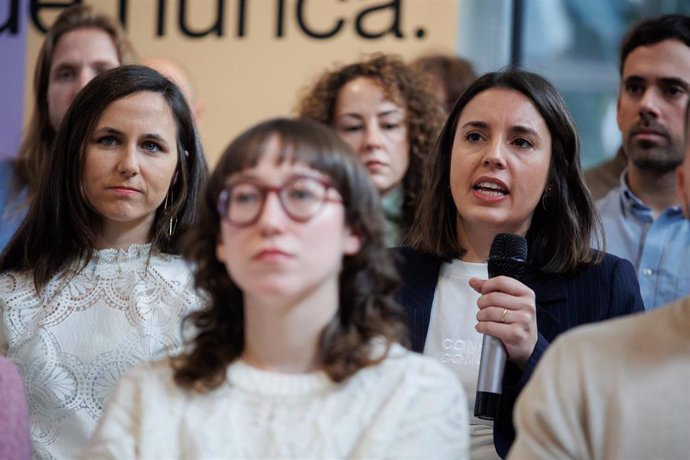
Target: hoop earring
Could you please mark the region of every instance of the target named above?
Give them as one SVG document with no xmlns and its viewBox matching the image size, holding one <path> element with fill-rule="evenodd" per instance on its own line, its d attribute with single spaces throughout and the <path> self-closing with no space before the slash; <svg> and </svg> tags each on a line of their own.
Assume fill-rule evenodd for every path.
<svg viewBox="0 0 690 460">
<path fill-rule="evenodd" d="M 544 211 L 548 211 L 547 205 L 547 201 L 551 193 L 552 188 L 550 184 L 544 192 L 541 199 L 541 204 Z"/>
</svg>

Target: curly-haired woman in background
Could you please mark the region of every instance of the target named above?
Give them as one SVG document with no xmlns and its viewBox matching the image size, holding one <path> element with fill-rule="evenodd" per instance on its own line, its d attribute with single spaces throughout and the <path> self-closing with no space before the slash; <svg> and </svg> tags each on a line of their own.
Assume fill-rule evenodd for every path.
<svg viewBox="0 0 690 460">
<path fill-rule="evenodd" d="M 429 81 L 395 56 L 377 54 L 370 58 L 325 72 L 302 98 L 297 108 L 298 116 L 315 120 L 332 127 L 353 148 L 367 168 L 381 195 L 386 227 L 385 243 L 389 246 L 396 246 L 403 240 L 412 224 L 417 210 L 418 195 L 421 189 L 424 159 L 431 150 L 444 121 L 444 110 L 434 93 Z"/>
</svg>

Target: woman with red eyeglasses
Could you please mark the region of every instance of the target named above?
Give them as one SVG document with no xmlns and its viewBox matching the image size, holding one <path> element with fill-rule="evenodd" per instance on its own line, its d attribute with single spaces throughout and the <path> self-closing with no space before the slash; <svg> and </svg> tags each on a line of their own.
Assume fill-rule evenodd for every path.
<svg viewBox="0 0 690 460">
<path fill-rule="evenodd" d="M 467 458 L 468 434 L 465 396 L 455 377 L 431 359 L 405 351 L 397 342 L 402 334 L 401 312 L 392 299 L 397 286 L 395 271 L 383 244 L 383 226 L 376 189 L 354 153 L 330 129 L 309 121 L 278 119 L 261 123 L 239 136 L 222 155 L 200 205 L 200 223 L 187 242 L 186 253 L 195 268 L 196 287 L 208 296 L 208 307 L 189 316 L 195 335 L 182 356 L 141 366 L 123 378 L 108 404 L 86 458 L 164 457 L 169 458 L 367 458 L 406 457 Z"/>
</svg>

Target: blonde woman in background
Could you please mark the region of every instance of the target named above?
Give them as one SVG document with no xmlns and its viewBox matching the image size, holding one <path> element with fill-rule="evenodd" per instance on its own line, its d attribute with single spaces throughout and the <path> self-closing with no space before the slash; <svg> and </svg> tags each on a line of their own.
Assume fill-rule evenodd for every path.
<svg viewBox="0 0 690 460">
<path fill-rule="evenodd" d="M 133 49 L 121 28 L 116 21 L 86 5 L 75 5 L 63 11 L 47 32 L 36 63 L 33 82 L 34 100 L 33 112 L 17 157 L 0 163 L 0 252 L 5 247 L 26 215 L 28 208 L 38 192 L 42 168 L 47 161 L 60 124 L 77 93 L 96 75 L 123 64 L 133 64 L 136 59 Z"/>
</svg>

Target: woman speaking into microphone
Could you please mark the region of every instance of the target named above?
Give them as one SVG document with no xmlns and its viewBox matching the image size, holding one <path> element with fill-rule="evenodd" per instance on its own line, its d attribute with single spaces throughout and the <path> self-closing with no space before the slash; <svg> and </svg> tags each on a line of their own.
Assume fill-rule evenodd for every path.
<svg viewBox="0 0 690 460">
<path fill-rule="evenodd" d="M 403 285 L 397 298 L 407 311 L 413 349 L 440 360 L 456 372 L 466 389 L 470 411 L 474 409 L 483 333 L 497 338 L 505 349 L 507 357 L 503 372 L 501 406 L 495 421 L 471 418 L 471 458 L 505 457 L 513 441 L 512 411 L 514 402 L 546 348 L 557 335 L 573 326 L 644 310 L 633 266 L 628 261 L 590 248 L 590 242 L 600 235 L 597 212 L 580 174 L 578 136 L 572 118 L 556 89 L 542 77 L 525 71 L 511 70 L 486 74 L 471 84 L 455 105 L 430 156 L 418 214 L 406 242 L 411 246 L 399 249 Z M 507 276 L 487 277 L 487 260 L 492 243 L 498 233 L 508 233 L 525 237 L 528 249 L 525 270 L 520 280 Z"/>
</svg>

